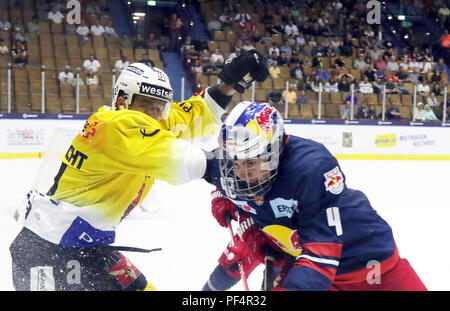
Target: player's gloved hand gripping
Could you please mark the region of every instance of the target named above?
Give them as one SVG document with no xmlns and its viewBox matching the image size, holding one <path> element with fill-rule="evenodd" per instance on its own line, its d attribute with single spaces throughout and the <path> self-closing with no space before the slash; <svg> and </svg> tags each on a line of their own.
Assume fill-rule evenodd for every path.
<svg viewBox="0 0 450 311">
<path fill-rule="evenodd" d="M 259 264 L 264 263 L 265 252 L 265 248 L 272 243 L 268 237 L 257 226 L 252 223 L 252 218 L 245 218 L 241 223 L 239 231 L 243 232 L 240 239 L 238 234 L 235 235 L 235 241 L 230 242 L 225 250 L 219 259 L 219 263 L 226 272 L 231 276 L 237 279 L 241 279 L 238 262 L 242 260 L 244 273 L 248 277 L 250 274 Z"/>
<path fill-rule="evenodd" d="M 211 192 L 212 201 L 211 202 L 212 213 L 215 218 L 222 227 L 227 227 L 230 220 L 232 219 L 236 221 L 238 220 L 238 214 L 237 209 L 234 203 L 228 199 L 224 197 L 218 189 Z"/>
<path fill-rule="evenodd" d="M 223 70 L 218 75 L 222 81 L 229 85 L 233 85 L 233 88 L 240 93 L 244 93 L 245 89 L 249 88 L 254 80 L 262 83 L 268 77 L 269 73 L 266 57 L 256 50 L 250 50 L 242 53 L 237 57 L 228 62 L 223 65 Z M 250 74 L 251 78 L 250 80 L 245 79 L 246 74 Z"/>
</svg>

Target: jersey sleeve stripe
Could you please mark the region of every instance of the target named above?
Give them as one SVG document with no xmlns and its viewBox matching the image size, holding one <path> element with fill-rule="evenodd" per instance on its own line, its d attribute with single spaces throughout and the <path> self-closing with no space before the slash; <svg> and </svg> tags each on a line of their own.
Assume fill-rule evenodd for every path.
<svg viewBox="0 0 450 311">
<path fill-rule="evenodd" d="M 342 245 L 337 243 L 307 243 L 302 245 L 302 247 L 305 251 L 306 252 L 314 254 L 320 256 L 324 256 L 331 257 L 340 258 L 341 255 Z"/>
<path fill-rule="evenodd" d="M 299 261 L 295 263 L 295 267 L 306 267 L 314 270 L 318 272 L 324 276 L 332 281 L 334 280 L 336 272 L 336 268 L 326 267 L 320 266 L 316 264 L 312 261 L 306 258 L 300 258 L 300 260 Z"/>
<path fill-rule="evenodd" d="M 303 254 L 299 256 L 298 255 L 297 260 L 304 258 L 319 264 L 325 264 L 335 266 L 339 266 L 339 261 L 337 260 L 328 259 L 316 257 L 304 254 Z"/>
</svg>

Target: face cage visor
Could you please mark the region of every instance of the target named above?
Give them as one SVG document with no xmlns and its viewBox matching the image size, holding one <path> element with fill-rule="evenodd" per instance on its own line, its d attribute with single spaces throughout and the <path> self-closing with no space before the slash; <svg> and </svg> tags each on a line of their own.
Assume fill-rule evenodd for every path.
<svg viewBox="0 0 450 311">
<path fill-rule="evenodd" d="M 243 200 L 252 201 L 256 199 L 261 198 L 269 191 L 278 173 L 279 150 L 278 150 L 256 159 L 264 159 L 261 163 L 255 164 L 261 166 L 259 170 L 253 166 L 253 168 L 249 167 L 239 168 L 239 176 L 235 172 L 235 168 L 234 159 L 224 156 L 219 162 L 222 188 L 226 191 L 227 196 Z M 249 169 L 256 170 L 258 174 L 253 173 L 250 178 Z"/>
</svg>

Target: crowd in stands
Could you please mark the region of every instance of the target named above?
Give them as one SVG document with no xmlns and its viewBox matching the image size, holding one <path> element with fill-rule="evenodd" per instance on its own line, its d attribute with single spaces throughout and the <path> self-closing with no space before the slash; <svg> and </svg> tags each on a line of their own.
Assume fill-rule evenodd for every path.
<svg viewBox="0 0 450 311">
<path fill-rule="evenodd" d="M 256 48 L 266 54 L 269 66 L 270 77 L 274 80 L 293 81 L 289 88 L 294 95 L 288 96 L 288 104 L 298 103 L 299 107 L 308 102 L 311 93 L 348 93 L 354 90 L 354 104 L 361 98 L 354 110 L 355 116 L 367 119 L 380 118 L 380 112 L 373 106 L 381 104 L 381 94 L 385 91 L 388 97 L 386 118 L 395 120 L 400 117 L 397 113 L 401 104 L 391 99 L 391 95 L 413 95 L 415 86 L 418 94 L 425 97 L 427 102 L 424 106 L 436 111 L 444 105 L 436 99 L 442 97 L 449 73 L 448 60 L 442 52 L 440 58 L 434 58 L 427 45 L 398 46 L 394 36 L 380 25 L 369 25 L 366 20 L 367 10 L 365 1 L 348 1 L 344 0 L 322 1 L 254 1 L 251 6 L 247 1 L 228 0 L 215 4 L 210 1 L 202 1 L 203 5 L 207 5 L 203 15 L 214 42 L 219 43 L 223 40 L 229 41 L 229 47 L 205 42 L 193 42 L 188 36 L 181 47 L 187 70 L 195 77 L 201 77 L 205 75 L 216 75 L 224 61 L 238 56 L 240 52 Z M 444 1 L 403 1 L 413 7 L 428 7 L 425 16 L 437 17 L 442 27 L 449 27 L 448 9 Z M 285 97 L 284 85 L 267 94 L 267 101 L 284 107 Z M 349 118 L 350 102 L 346 95 L 340 105 L 340 118 Z M 199 90 L 206 84 L 200 81 L 196 84 Z M 218 34 L 226 33 L 225 39 L 218 38 Z M 234 36 L 230 41 L 229 32 Z M 377 97 L 368 97 L 372 93 Z M 374 98 L 377 102 L 370 102 Z"/>
</svg>

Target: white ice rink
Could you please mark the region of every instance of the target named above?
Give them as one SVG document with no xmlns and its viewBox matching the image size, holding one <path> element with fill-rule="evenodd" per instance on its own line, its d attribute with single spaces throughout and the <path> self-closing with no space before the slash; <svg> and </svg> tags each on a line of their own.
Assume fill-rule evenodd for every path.
<svg viewBox="0 0 450 311">
<path fill-rule="evenodd" d="M 351 188 L 359 189 L 366 193 L 375 209 L 392 227 L 401 256 L 408 259 L 429 290 L 450 290 L 450 266 L 449 262 L 450 254 L 450 161 L 405 161 L 341 160 L 340 164 L 347 178 L 347 185 Z M 200 290 L 217 263 L 218 258 L 230 239 L 228 230 L 217 225 L 210 212 L 210 191 L 212 187 L 202 180 L 176 187 L 160 183 L 153 190 L 157 201 L 150 201 L 153 213 L 134 212 L 118 227 L 116 245 L 132 246 L 146 248 L 162 247 L 162 251 L 148 254 L 136 253 L 126 253 L 127 257 L 146 275 L 148 280 L 159 290 Z M 0 290 L 13 290 L 11 279 L 11 261 L 8 247 L 20 228 L 13 219 L 14 210 L 21 205 L 21 200 L 32 184 L 40 164 L 41 159 L 24 159 L 22 160 L 0 160 L 0 226 L 1 230 L 0 251 Z M 249 280 L 250 289 L 256 290 L 260 288 L 262 266 L 253 273 Z M 233 289 L 243 291 L 243 285 L 240 281 Z"/>
</svg>

